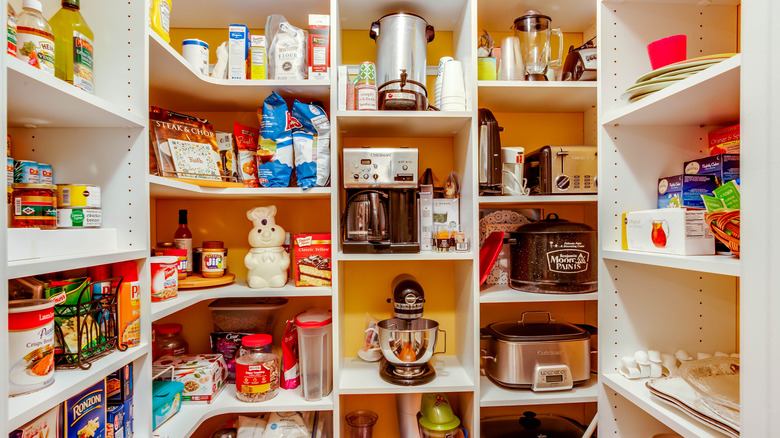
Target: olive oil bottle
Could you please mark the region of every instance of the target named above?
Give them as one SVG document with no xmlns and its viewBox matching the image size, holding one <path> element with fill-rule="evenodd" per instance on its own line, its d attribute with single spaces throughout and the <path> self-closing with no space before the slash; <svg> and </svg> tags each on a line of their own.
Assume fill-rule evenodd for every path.
<svg viewBox="0 0 780 438">
<path fill-rule="evenodd" d="M 55 39 L 55 75 L 81 89 L 90 93 L 94 93 L 93 86 L 93 73 L 94 51 L 93 47 L 94 35 L 80 12 L 80 0 L 61 0 L 62 8 L 49 20 Z"/>
</svg>

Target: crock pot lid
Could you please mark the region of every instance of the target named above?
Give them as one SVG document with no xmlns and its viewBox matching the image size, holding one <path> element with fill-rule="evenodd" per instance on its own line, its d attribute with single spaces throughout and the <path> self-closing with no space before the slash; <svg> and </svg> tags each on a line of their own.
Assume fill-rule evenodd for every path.
<svg viewBox="0 0 780 438">
<path fill-rule="evenodd" d="M 324 309 L 310 309 L 300 314 L 295 317 L 295 324 L 300 327 L 305 328 L 317 328 L 325 326 L 332 323 L 332 314 L 330 310 Z"/>
<path fill-rule="evenodd" d="M 593 228 L 586 224 L 573 222 L 564 219 L 560 219 L 557 214 L 550 212 L 544 220 L 534 222 L 520 226 L 516 231 L 509 233 L 510 235 L 532 233 L 532 234 L 547 233 L 574 232 L 594 232 Z"/>
<path fill-rule="evenodd" d="M 488 332 L 497 339 L 505 341 L 515 342 L 520 341 L 525 342 L 582 340 L 590 338 L 590 333 L 583 329 L 572 324 L 560 322 L 552 322 L 545 324 L 524 324 L 518 321 L 505 321 L 491 324 L 487 326 Z"/>
<path fill-rule="evenodd" d="M 569 418 L 552 414 L 536 414 L 527 410 L 522 417 L 510 416 L 487 417 L 480 420 L 482 436 L 489 438 L 536 438 L 543 434 L 563 438 L 573 437 L 580 438 L 586 429 Z"/>
</svg>

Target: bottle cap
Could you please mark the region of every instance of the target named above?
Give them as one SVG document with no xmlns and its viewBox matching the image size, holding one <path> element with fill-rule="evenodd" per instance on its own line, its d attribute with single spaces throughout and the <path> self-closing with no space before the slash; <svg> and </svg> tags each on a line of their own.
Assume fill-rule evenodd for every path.
<svg viewBox="0 0 780 438">
<path fill-rule="evenodd" d="M 223 241 L 204 241 L 202 247 L 205 249 L 224 248 L 224 244 Z"/>
<path fill-rule="evenodd" d="M 68 7 L 76 9 L 80 9 L 80 0 L 62 0 L 61 5 L 64 7 Z"/>
<path fill-rule="evenodd" d="M 243 346 L 250 347 L 260 347 L 272 344 L 272 336 L 267 334 L 257 334 L 253 335 L 244 336 L 241 341 Z"/>
<path fill-rule="evenodd" d="M 23 3 L 23 8 L 33 9 L 42 12 L 42 5 L 40 1 L 38 0 L 24 0 Z"/>
</svg>

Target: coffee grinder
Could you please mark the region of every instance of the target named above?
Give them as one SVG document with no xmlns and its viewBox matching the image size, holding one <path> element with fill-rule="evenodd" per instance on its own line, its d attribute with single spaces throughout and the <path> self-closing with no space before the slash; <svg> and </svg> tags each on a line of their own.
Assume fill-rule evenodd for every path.
<svg viewBox="0 0 780 438">
<path fill-rule="evenodd" d="M 387 301 L 393 304 L 394 318 L 381 321 L 377 325 L 381 350 L 384 358 L 380 364 L 380 378 L 389 383 L 405 386 L 422 385 L 435 379 L 435 371 L 429 361 L 433 355 L 446 353 L 446 332 L 440 329 L 436 321 L 422 318 L 425 300 L 422 286 L 410 274 L 403 274 L 396 277 L 392 283 L 393 298 Z M 444 351 L 435 352 L 439 332 L 445 333 Z"/>
<path fill-rule="evenodd" d="M 342 221 L 342 251 L 349 254 L 360 253 L 418 253 L 420 249 L 417 233 L 417 224 L 418 150 L 413 148 L 348 148 L 343 150 L 343 185 L 346 190 L 346 203 Z"/>
</svg>

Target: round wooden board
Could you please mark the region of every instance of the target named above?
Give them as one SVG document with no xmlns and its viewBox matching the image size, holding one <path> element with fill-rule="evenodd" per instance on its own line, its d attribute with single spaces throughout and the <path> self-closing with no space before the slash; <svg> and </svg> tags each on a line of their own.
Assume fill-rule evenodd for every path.
<svg viewBox="0 0 780 438">
<path fill-rule="evenodd" d="M 216 278 L 206 278 L 198 274 L 189 275 L 186 279 L 179 280 L 178 285 L 179 289 L 186 289 L 203 288 L 219 286 L 223 286 L 234 282 L 235 278 L 235 275 L 231 273 L 226 273 L 224 276 Z"/>
</svg>

